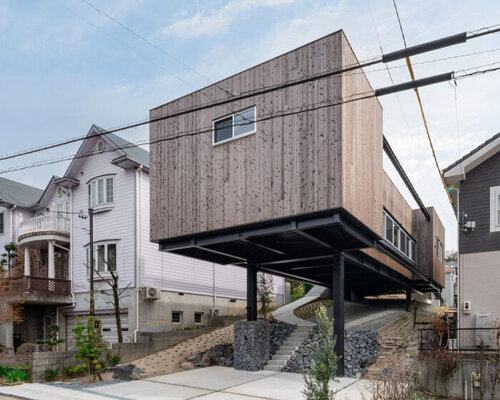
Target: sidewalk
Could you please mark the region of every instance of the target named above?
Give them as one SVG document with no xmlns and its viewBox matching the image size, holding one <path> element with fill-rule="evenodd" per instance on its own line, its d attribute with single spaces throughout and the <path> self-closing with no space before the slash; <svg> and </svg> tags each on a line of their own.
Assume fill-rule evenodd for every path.
<svg viewBox="0 0 500 400">
<path fill-rule="evenodd" d="M 238 371 L 231 368 L 219 367 L 210 367 L 150 378 L 142 380 L 106 385 L 80 390 L 62 388 L 43 384 L 26 384 L 8 387 L 0 387 L 0 394 L 9 395 L 24 399 L 37 400 L 130 400 L 141 399 L 186 400 L 190 399 L 211 400 L 247 400 L 259 398 L 269 400 L 303 400 L 302 390 L 304 386 L 302 376 L 298 374 L 263 371 L 250 372 L 246 371 Z M 337 391 L 337 400 L 362 400 L 361 391 L 366 390 L 367 381 L 350 378 L 340 378 L 332 383 L 332 388 Z"/>
</svg>

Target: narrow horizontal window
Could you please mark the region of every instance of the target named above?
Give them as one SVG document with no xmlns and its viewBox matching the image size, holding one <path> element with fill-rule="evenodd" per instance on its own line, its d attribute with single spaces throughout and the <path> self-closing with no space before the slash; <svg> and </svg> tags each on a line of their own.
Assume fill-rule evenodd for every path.
<svg viewBox="0 0 500 400">
<path fill-rule="evenodd" d="M 217 144 L 256 132 L 256 107 L 252 107 L 247 109 L 236 112 L 230 115 L 213 121 L 213 144 Z"/>
</svg>

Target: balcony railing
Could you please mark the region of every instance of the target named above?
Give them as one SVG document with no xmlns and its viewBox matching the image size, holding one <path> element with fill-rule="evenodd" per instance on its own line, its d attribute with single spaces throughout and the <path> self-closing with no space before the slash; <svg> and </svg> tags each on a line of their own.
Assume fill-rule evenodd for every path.
<svg viewBox="0 0 500 400">
<path fill-rule="evenodd" d="M 65 280 L 41 277 L 23 276 L 23 277 L 10 280 L 10 290 L 15 293 L 22 293 L 26 292 L 39 293 L 68 296 L 71 295 L 71 280 Z"/>
<path fill-rule="evenodd" d="M 20 223 L 19 228 L 19 238 L 24 236 L 42 233 L 51 232 L 64 234 L 69 236 L 70 230 L 70 222 L 69 218 L 55 214 L 50 215 L 45 215 L 29 219 L 24 221 Z"/>
</svg>

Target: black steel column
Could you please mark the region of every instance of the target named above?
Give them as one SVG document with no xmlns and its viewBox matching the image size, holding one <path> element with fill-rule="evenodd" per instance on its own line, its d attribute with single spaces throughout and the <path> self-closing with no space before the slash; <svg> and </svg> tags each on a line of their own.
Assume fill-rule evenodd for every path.
<svg viewBox="0 0 500 400">
<path fill-rule="evenodd" d="M 251 262 L 247 262 L 247 321 L 257 321 L 257 275 L 258 265 Z"/>
<path fill-rule="evenodd" d="M 333 257 L 333 306 L 334 328 L 334 333 L 336 336 L 336 342 L 335 351 L 339 358 L 337 365 L 337 376 L 344 376 L 344 297 L 345 299 L 344 290 L 345 273 L 344 256 L 342 253 Z"/>
<path fill-rule="evenodd" d="M 406 291 L 406 298 L 405 307 L 407 312 L 410 311 L 412 303 L 412 290 L 411 288 L 407 288 Z"/>
</svg>

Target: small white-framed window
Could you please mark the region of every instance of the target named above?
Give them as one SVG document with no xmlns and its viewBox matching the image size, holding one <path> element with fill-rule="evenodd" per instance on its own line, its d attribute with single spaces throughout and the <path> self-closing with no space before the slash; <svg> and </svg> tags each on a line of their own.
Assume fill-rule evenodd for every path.
<svg viewBox="0 0 500 400">
<path fill-rule="evenodd" d="M 5 233 L 4 218 L 4 214 L 6 213 L 2 212 L 0 214 L 0 235 L 4 234 Z"/>
<path fill-rule="evenodd" d="M 494 187 L 490 187 L 490 232 L 500 232 L 500 186 L 496 186 Z"/>
<path fill-rule="evenodd" d="M 105 177 L 100 177 L 93 180 L 88 183 L 89 199 L 89 206 L 92 207 L 114 203 L 114 176 L 103 176 Z"/>
<path fill-rule="evenodd" d="M 171 316 L 173 325 L 174 324 L 178 324 L 182 323 L 182 312 L 178 311 L 172 311 L 172 316 Z"/>
<path fill-rule="evenodd" d="M 195 312 L 194 315 L 194 323 L 197 324 L 202 324 L 203 320 L 203 313 L 201 312 Z"/>
<path fill-rule="evenodd" d="M 93 253 L 94 265 L 94 270 L 97 270 L 99 272 L 103 272 L 116 271 L 117 265 L 117 242 L 108 242 L 102 243 L 102 242 L 94 245 Z M 88 245 L 86 250 L 87 254 L 87 275 L 89 272 L 90 264 L 89 249 Z"/>
<path fill-rule="evenodd" d="M 213 145 L 219 144 L 255 133 L 256 131 L 256 107 L 254 106 L 212 121 L 213 135 Z"/>
</svg>

